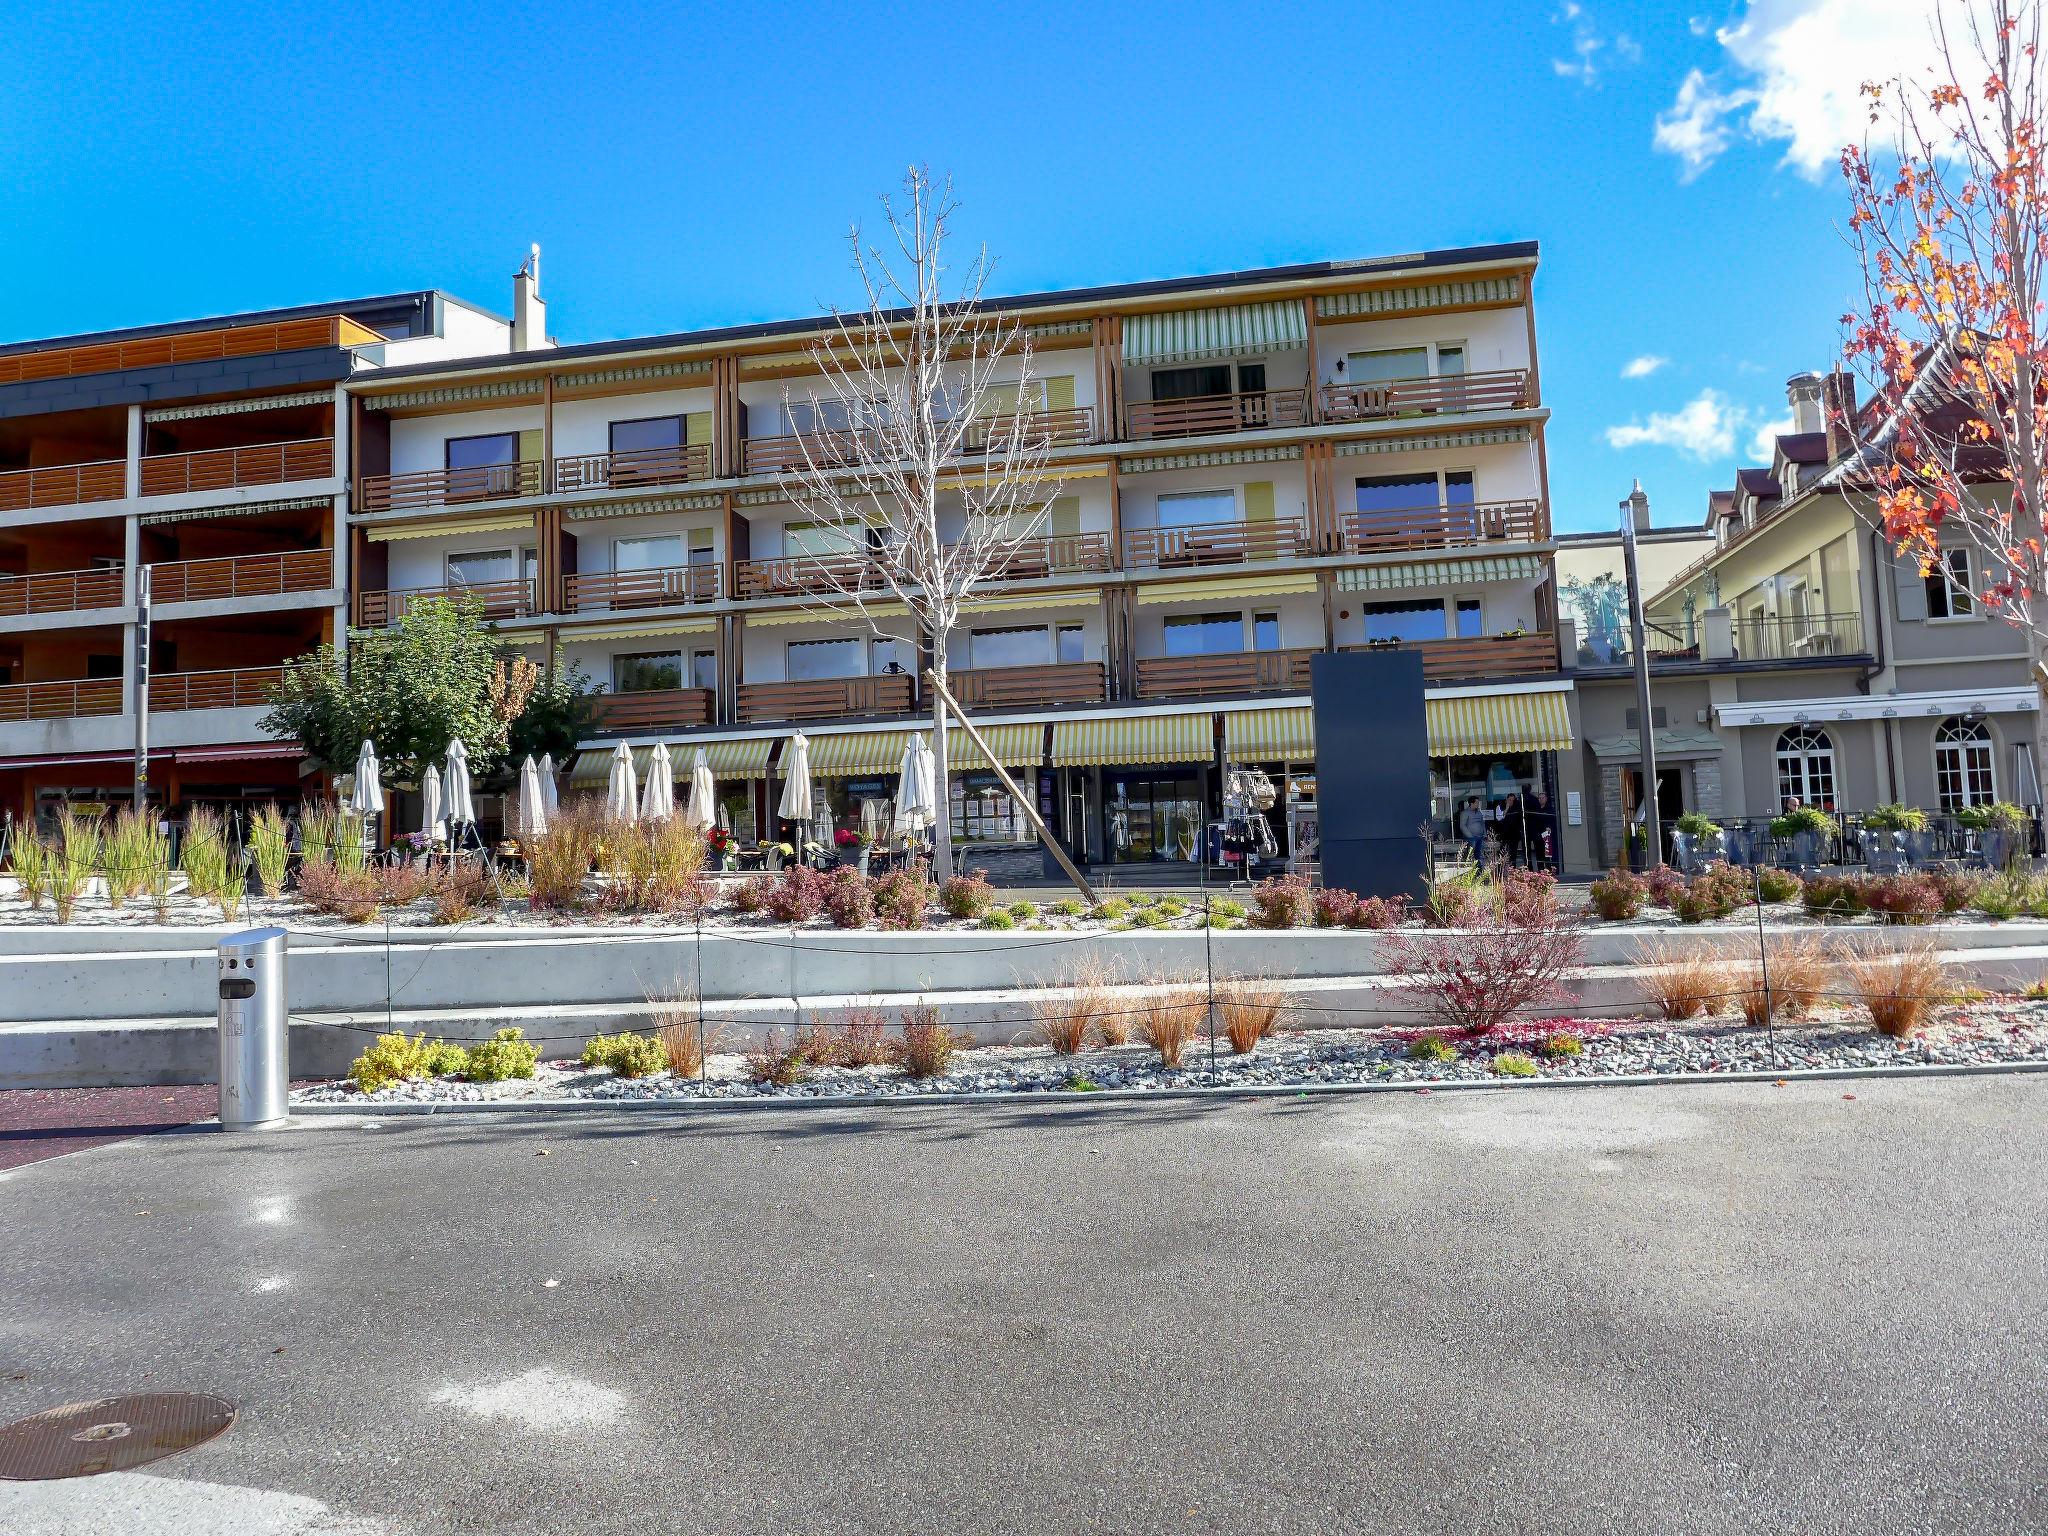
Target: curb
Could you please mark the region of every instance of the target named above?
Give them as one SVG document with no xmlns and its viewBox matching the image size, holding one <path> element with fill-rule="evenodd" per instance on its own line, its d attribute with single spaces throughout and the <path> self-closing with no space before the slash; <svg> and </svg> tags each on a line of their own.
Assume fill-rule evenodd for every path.
<svg viewBox="0 0 2048 1536">
<path fill-rule="evenodd" d="M 537 1098 L 455 1103 L 311 1103 L 291 1105 L 290 1120 L 397 1115 L 424 1116 L 542 1112 L 667 1112 L 688 1115 L 710 1112 L 792 1109 L 900 1108 L 1017 1103 L 1106 1103 L 1194 1099 L 1329 1097 L 1355 1094 L 1716 1085 L 1893 1078 L 1964 1077 L 2048 1073 L 2048 1060 L 2032 1061 L 1790 1069 L 1780 1072 L 1685 1073 L 1515 1079 L 1461 1079 L 1432 1081 L 1190 1086 L 1154 1089 L 1044 1090 L 887 1095 L 782 1095 L 724 1099 L 599 1099 Z"/>
</svg>

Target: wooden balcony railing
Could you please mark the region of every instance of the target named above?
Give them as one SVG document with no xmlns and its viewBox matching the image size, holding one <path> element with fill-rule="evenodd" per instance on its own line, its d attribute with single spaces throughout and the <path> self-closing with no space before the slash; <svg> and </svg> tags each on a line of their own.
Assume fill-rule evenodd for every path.
<svg viewBox="0 0 2048 1536">
<path fill-rule="evenodd" d="M 595 702 L 595 724 L 599 730 L 623 732 L 706 725 L 714 721 L 714 691 L 707 688 L 680 688 L 600 695 Z"/>
<path fill-rule="evenodd" d="M 1529 374 L 1524 368 L 1484 372 L 1326 385 L 1321 392 L 1322 420 L 1333 422 L 1394 417 L 1415 414 L 1519 409 L 1531 404 Z"/>
<path fill-rule="evenodd" d="M 948 688 L 962 706 L 998 708 L 1046 706 L 1104 701 L 1107 697 L 1104 665 L 1100 661 L 982 668 L 948 672 Z"/>
<path fill-rule="evenodd" d="M 539 459 L 516 463 L 360 477 L 355 500 L 359 511 L 371 512 L 450 505 L 541 494 L 544 490 L 545 466 Z"/>
<path fill-rule="evenodd" d="M 155 564 L 150 570 L 151 601 L 158 604 L 281 595 L 291 593 L 322 590 L 335 585 L 334 560 L 330 550 L 315 549 Z"/>
<path fill-rule="evenodd" d="M 124 599 L 123 570 L 119 567 L 86 570 L 30 573 L 23 575 L 0 575 L 0 619 L 33 615 L 119 607 Z"/>
<path fill-rule="evenodd" d="M 748 473 L 776 473 L 799 470 L 806 466 L 833 467 L 851 464 L 864 455 L 875 451 L 875 437 L 870 433 L 848 429 L 746 438 L 743 444 L 743 472 Z"/>
<path fill-rule="evenodd" d="M 912 708 L 915 696 L 912 676 L 907 673 L 855 678 L 810 681 L 743 684 L 738 688 L 738 714 L 741 722 L 904 714 Z"/>
<path fill-rule="evenodd" d="M 0 685 L 0 724 L 121 714 L 123 685 L 119 679 L 88 679 Z"/>
<path fill-rule="evenodd" d="M 997 416 L 979 420 L 970 425 L 963 439 L 963 447 L 973 452 L 1004 451 L 1017 439 L 1043 439 L 1049 446 L 1069 446 L 1086 444 L 1095 440 L 1094 413 L 1089 406 L 1060 411 L 1032 412 L 1019 416 Z"/>
<path fill-rule="evenodd" d="M 1138 659 L 1136 663 L 1137 694 L 1143 698 L 1278 691 L 1306 691 L 1309 685 L 1310 658 L 1318 653 L 1311 648 Z"/>
<path fill-rule="evenodd" d="M 140 490 L 143 496 L 200 492 L 326 477 L 333 472 L 333 447 L 328 438 L 144 457 L 140 462 Z"/>
<path fill-rule="evenodd" d="M 484 618 L 495 620 L 526 616 L 534 612 L 534 584 L 526 579 L 455 586 L 441 586 L 401 589 L 359 591 L 356 596 L 356 626 L 363 629 L 380 628 L 395 623 L 411 604 L 428 599 L 468 597 L 480 601 Z"/>
<path fill-rule="evenodd" d="M 1159 401 L 1133 401 L 1127 406 L 1128 432 L 1131 439 L 1153 439 L 1302 426 L 1306 421 L 1306 389 L 1297 388 Z"/>
<path fill-rule="evenodd" d="M 129 369 L 328 347 L 350 347 L 380 344 L 387 338 L 341 315 L 189 332 L 108 343 L 0 355 L 0 385 Z"/>
<path fill-rule="evenodd" d="M 151 713 L 220 708 L 250 708 L 264 706 L 282 677 L 282 666 L 268 666 L 243 669 L 161 673 L 151 678 L 149 708 Z"/>
<path fill-rule="evenodd" d="M 1020 580 L 1039 578 L 1061 572 L 1099 572 L 1111 569 L 1111 555 L 1108 534 L 1092 532 L 1088 533 L 1037 536 L 1021 541 L 1002 556 L 990 573 L 1004 579 Z"/>
<path fill-rule="evenodd" d="M 1345 548 L 1353 554 L 1454 547 L 1483 542 L 1542 542 L 1550 536 L 1544 506 L 1532 500 L 1443 507 L 1437 506 L 1360 511 L 1347 514 L 1343 521 Z"/>
<path fill-rule="evenodd" d="M 0 472 L 0 511 L 19 511 L 33 508 L 76 505 L 122 498 L 126 493 L 124 460 L 114 460 Z"/>
<path fill-rule="evenodd" d="M 566 607 L 572 612 L 670 606 L 717 601 L 721 590 L 721 568 L 714 564 L 568 575 L 566 579 Z"/>
<path fill-rule="evenodd" d="M 1258 521 L 1240 521 L 1128 530 L 1125 535 L 1126 565 L 1132 568 L 1166 568 L 1238 563 L 1253 560 L 1274 560 L 1309 552 L 1310 542 L 1306 522 L 1303 518 L 1292 517 Z"/>
<path fill-rule="evenodd" d="M 666 485 L 707 478 L 710 472 L 709 448 L 701 444 L 557 458 L 554 462 L 554 490 L 559 493 Z"/>
<path fill-rule="evenodd" d="M 772 559 L 734 562 L 734 575 L 736 592 L 742 598 L 785 596 L 855 590 L 877 590 L 884 584 L 877 568 L 865 555 L 846 554 L 842 555 L 804 555 Z"/>
<path fill-rule="evenodd" d="M 1421 652 L 1425 678 L 1432 682 L 1461 678 L 1487 678 L 1556 672 L 1560 666 L 1556 635 L 1551 631 L 1513 635 L 1386 643 L 1344 647 L 1348 650 L 1409 649 Z"/>
</svg>

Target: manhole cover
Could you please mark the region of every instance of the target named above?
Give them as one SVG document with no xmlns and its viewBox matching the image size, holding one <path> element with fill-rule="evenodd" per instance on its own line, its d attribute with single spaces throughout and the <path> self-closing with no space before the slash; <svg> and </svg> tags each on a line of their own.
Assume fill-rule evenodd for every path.
<svg viewBox="0 0 2048 1536">
<path fill-rule="evenodd" d="M 204 1394 L 146 1393 L 64 1405 L 0 1427 L 0 1480 L 60 1479 L 128 1469 L 171 1455 L 213 1438 L 233 1423 L 237 1409 L 225 1400 Z"/>
</svg>

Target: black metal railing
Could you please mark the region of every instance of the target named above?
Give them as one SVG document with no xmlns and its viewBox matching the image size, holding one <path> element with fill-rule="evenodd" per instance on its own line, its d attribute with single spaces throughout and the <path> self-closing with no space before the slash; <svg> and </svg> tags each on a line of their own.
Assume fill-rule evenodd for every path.
<svg viewBox="0 0 2048 1536">
<path fill-rule="evenodd" d="M 1925 829 L 1908 833 L 1869 826 L 1865 813 L 1837 813 L 1837 832 L 1772 833 L 1772 817 L 1714 818 L 1722 833 L 1715 840 L 1688 839 L 1666 824 L 1667 860 L 1676 867 L 1700 867 L 1719 858 L 1742 867 L 1761 866 L 1794 869 L 1838 866 L 1882 873 L 1945 864 L 2001 868 L 2017 857 L 2040 857 L 2044 850 L 2040 814 L 2030 811 L 2021 825 L 2013 828 L 1975 828 L 1964 825 L 1953 813 L 1927 812 Z"/>
</svg>

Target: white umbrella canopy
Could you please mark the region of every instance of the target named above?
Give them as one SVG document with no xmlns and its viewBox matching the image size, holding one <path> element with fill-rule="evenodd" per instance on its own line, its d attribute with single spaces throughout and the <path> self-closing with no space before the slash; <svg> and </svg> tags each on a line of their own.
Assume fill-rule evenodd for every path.
<svg viewBox="0 0 2048 1536">
<path fill-rule="evenodd" d="M 476 820 L 466 749 L 459 737 L 451 741 L 447 753 L 443 784 L 446 818 L 453 823 L 472 823 Z"/>
<path fill-rule="evenodd" d="M 657 743 L 651 755 L 641 807 L 642 820 L 655 821 L 666 819 L 674 814 L 673 777 L 672 760 L 665 743 Z"/>
<path fill-rule="evenodd" d="M 701 747 L 696 750 L 691 771 L 688 801 L 684 814 L 684 825 L 699 831 L 707 831 L 712 826 L 716 812 L 716 795 L 715 782 L 707 761 L 705 750 Z"/>
<path fill-rule="evenodd" d="M 813 809 L 813 793 L 808 758 L 808 740 L 800 731 L 790 737 L 782 766 L 783 786 L 778 808 L 780 818 L 801 824 L 811 820 Z"/>
<path fill-rule="evenodd" d="M 557 777 L 558 771 L 551 753 L 544 754 L 539 765 L 539 774 L 544 810 L 550 818 L 558 813 L 559 806 Z"/>
<path fill-rule="evenodd" d="M 371 741 L 366 738 L 361 744 L 355 766 L 352 785 L 346 808 L 353 815 L 366 819 L 383 811 L 385 804 L 380 777 L 380 766 Z"/>
<path fill-rule="evenodd" d="M 420 831 L 431 840 L 444 838 L 442 778 L 437 767 L 429 763 L 421 782 L 421 820 Z"/>
<path fill-rule="evenodd" d="M 895 830 L 898 835 L 923 831 L 931 825 L 935 810 L 932 784 L 933 759 L 921 733 L 907 742 L 899 773 L 899 785 L 896 798 Z"/>
<path fill-rule="evenodd" d="M 516 832 L 522 837 L 535 837 L 547 832 L 548 818 L 539 770 L 530 753 L 523 762 L 520 773 L 516 814 Z"/>
<path fill-rule="evenodd" d="M 606 813 L 609 818 L 629 822 L 635 820 L 637 814 L 638 788 L 637 776 L 630 749 L 623 743 L 619 743 L 614 751 L 607 791 Z"/>
</svg>

